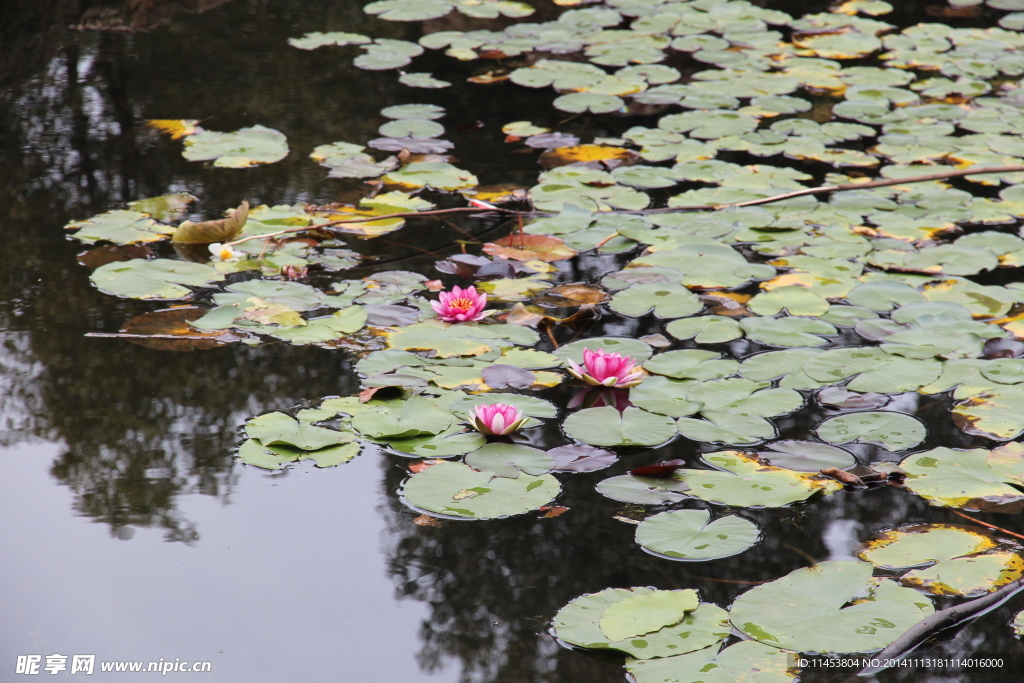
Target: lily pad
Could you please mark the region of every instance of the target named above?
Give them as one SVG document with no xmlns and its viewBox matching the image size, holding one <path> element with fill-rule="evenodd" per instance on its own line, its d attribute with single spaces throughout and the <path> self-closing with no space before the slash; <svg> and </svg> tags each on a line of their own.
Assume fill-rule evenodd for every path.
<svg viewBox="0 0 1024 683">
<path fill-rule="evenodd" d="M 699 681 L 703 683 L 735 683 L 740 680 L 746 683 L 791 683 L 797 679 L 792 664 L 794 653 L 754 641 L 740 641 L 720 651 L 714 646 L 690 653 L 655 659 L 631 659 L 626 662 L 625 669 L 637 683 L 659 683 L 689 681 Z"/>
<path fill-rule="evenodd" d="M 744 634 L 762 643 L 799 652 L 830 652 L 841 653 L 872 652 L 885 647 L 934 610 L 930 600 L 911 589 L 901 588 L 888 579 L 872 580 L 872 564 L 858 561 L 830 561 L 796 570 L 779 579 L 754 588 L 739 596 L 730 609 L 731 622 Z M 846 605 L 866 591 L 871 591 L 868 599 Z"/>
<path fill-rule="evenodd" d="M 670 418 L 633 407 L 627 408 L 621 414 L 617 409 L 609 407 L 585 409 L 572 414 L 565 420 L 563 427 L 568 435 L 584 443 L 599 446 L 654 446 L 670 440 L 675 436 L 675 425 Z"/>
<path fill-rule="evenodd" d="M 1014 476 L 1018 470 L 1003 464 L 1024 462 L 1023 447 L 1015 442 L 989 452 L 983 449 L 960 450 L 942 447 L 907 456 L 899 465 L 906 473 L 905 487 L 935 505 L 993 512 L 1016 513 L 1024 509 L 1024 494 L 1017 487 L 1024 484 L 1024 479 Z"/>
<path fill-rule="evenodd" d="M 517 444 L 491 443 L 484 446 L 468 454 L 465 460 L 466 464 L 481 472 L 491 473 L 495 476 L 515 479 L 522 473 L 534 476 L 549 473 L 555 466 L 555 460 L 544 451 Z"/>
<path fill-rule="evenodd" d="M 680 502 L 687 497 L 682 494 L 690 489 L 689 484 L 670 478 L 661 478 L 645 477 L 628 474 L 609 478 L 602 481 L 597 485 L 596 490 L 606 497 L 622 502 L 649 505 L 657 505 Z"/>
<path fill-rule="evenodd" d="M 853 442 L 878 444 L 892 451 L 901 451 L 912 447 L 923 441 L 926 435 L 925 426 L 917 418 L 901 413 L 882 411 L 872 412 L 849 413 L 824 420 L 816 429 L 818 436 L 830 443 L 846 443 Z"/>
<path fill-rule="evenodd" d="M 350 431 L 343 432 L 316 426 L 308 422 L 299 421 L 289 415 L 279 412 L 271 412 L 252 419 L 246 423 L 245 432 L 251 438 L 259 439 L 262 444 L 270 446 L 281 445 L 311 451 L 353 441 L 355 437 Z"/>
<path fill-rule="evenodd" d="M 624 315 L 637 317 L 653 311 L 654 315 L 660 318 L 679 318 L 696 314 L 702 310 L 703 304 L 700 299 L 684 286 L 676 284 L 641 284 L 634 285 L 615 294 L 608 304 L 612 309 Z"/>
<path fill-rule="evenodd" d="M 772 442 L 768 445 L 769 451 L 763 451 L 759 453 L 760 459 L 774 466 L 798 471 L 815 473 L 827 468 L 848 469 L 857 465 L 857 460 L 849 451 L 826 444 L 811 441 L 784 440 Z"/>
<path fill-rule="evenodd" d="M 710 351 L 694 349 L 687 349 L 665 352 L 658 354 L 645 363 L 643 367 L 650 372 L 678 379 L 710 380 L 729 376 L 735 372 L 739 366 L 738 362 L 727 359 L 722 359 L 720 354 Z"/>
<path fill-rule="evenodd" d="M 720 470 L 679 469 L 673 476 L 691 487 L 689 494 L 709 502 L 744 507 L 780 507 L 806 499 L 820 491 L 831 493 L 843 488 L 838 482 L 821 476 L 789 470 L 761 463 L 753 455 L 738 451 L 721 451 L 702 455 L 702 460 Z"/>
<path fill-rule="evenodd" d="M 903 575 L 899 580 L 903 585 L 939 595 L 970 597 L 984 595 L 1024 576 L 1024 558 L 1013 552 L 990 552 L 988 553 L 957 558 L 939 562 L 930 567 L 912 570 Z"/>
<path fill-rule="evenodd" d="M 408 478 L 401 491 L 403 500 L 416 508 L 452 518 L 486 520 L 522 514 L 539 508 L 551 502 L 561 491 L 556 479 L 548 474 L 537 476 L 522 474 L 516 478 L 494 477 L 488 472 L 477 472 L 464 463 L 440 462 Z"/>
<path fill-rule="evenodd" d="M 665 627 L 679 623 L 687 613 L 695 610 L 700 603 L 697 592 L 693 590 L 668 591 L 656 590 L 656 591 L 633 596 L 609 605 L 601 615 L 599 625 L 603 634 L 611 641 L 617 641 L 634 638 L 658 631 Z"/>
<path fill-rule="evenodd" d="M 281 469 L 284 464 L 310 459 L 320 468 L 335 466 L 351 460 L 359 454 L 360 444 L 356 442 L 351 442 L 338 445 L 325 447 L 312 452 L 279 445 L 265 445 L 256 439 L 248 439 L 240 447 L 238 453 L 239 459 L 244 463 L 267 469 L 276 470 Z"/>
<path fill-rule="evenodd" d="M 714 604 L 702 603 L 694 610 L 685 613 L 680 621 L 639 637 L 629 638 L 618 641 L 610 640 L 600 626 L 601 618 L 609 607 L 635 597 L 649 595 L 656 592 L 654 588 L 641 587 L 628 589 L 609 588 L 597 593 L 580 596 L 560 609 L 553 620 L 556 637 L 577 646 L 591 649 L 616 650 L 635 656 L 648 658 L 661 657 L 698 650 L 717 643 L 729 635 L 728 614 Z M 689 595 L 694 591 L 672 591 Z"/>
<path fill-rule="evenodd" d="M 666 327 L 666 331 L 675 338 L 682 340 L 692 339 L 699 344 L 710 344 L 727 342 L 742 337 L 744 333 L 738 322 L 731 318 L 714 315 L 708 315 L 671 321 Z"/>
<path fill-rule="evenodd" d="M 280 161 L 286 157 L 289 152 L 286 137 L 278 131 L 259 125 L 228 133 L 205 131 L 186 137 L 183 155 L 186 159 L 193 161 L 214 161 L 214 166 L 228 168 L 243 168 Z"/>
<path fill-rule="evenodd" d="M 363 435 L 376 439 L 400 439 L 418 436 L 438 434 L 448 428 L 451 423 L 451 415 L 440 409 L 424 397 L 413 397 L 406 401 L 390 402 L 360 413 L 352 418 L 352 426 Z"/>
<path fill-rule="evenodd" d="M 174 227 L 159 224 L 146 213 L 139 211 L 116 210 L 97 215 L 85 221 L 71 222 L 66 225 L 64 229 L 77 231 L 71 236 L 85 244 L 94 244 L 100 240 L 122 245 L 154 242 L 164 240 L 175 231 Z"/>
<path fill-rule="evenodd" d="M 659 513 L 642 521 L 636 530 L 636 542 L 650 552 L 673 559 L 696 561 L 718 559 L 742 553 L 754 545 L 760 538 L 760 530 L 755 524 L 741 517 L 730 515 L 711 520 L 709 510 L 679 510 Z"/>
<path fill-rule="evenodd" d="M 140 258 L 127 261 L 109 263 L 99 267 L 90 275 L 90 279 L 97 288 L 111 295 L 129 298 L 169 300 L 188 298 L 193 291 L 185 286 L 202 287 L 223 280 L 224 276 L 211 267 L 200 264 L 168 259 L 145 260 Z"/>
<path fill-rule="evenodd" d="M 884 532 L 876 535 L 857 556 L 883 569 L 894 569 L 924 565 L 973 554 L 993 548 L 996 544 L 989 535 L 964 527 L 939 524 L 922 524 Z"/>
</svg>

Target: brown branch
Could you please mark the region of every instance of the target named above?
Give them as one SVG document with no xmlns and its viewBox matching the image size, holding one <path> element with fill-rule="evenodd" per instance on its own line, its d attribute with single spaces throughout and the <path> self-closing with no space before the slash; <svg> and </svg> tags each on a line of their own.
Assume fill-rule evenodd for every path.
<svg viewBox="0 0 1024 683">
<path fill-rule="evenodd" d="M 977 519 L 958 511 L 952 510 L 953 513 L 968 520 L 975 523 L 1009 535 L 1019 539 L 1024 539 L 1024 535 L 1011 531 Z"/>
<path fill-rule="evenodd" d="M 889 179 L 860 183 L 852 183 L 840 185 L 828 185 L 800 190 L 758 199 L 722 204 L 696 205 L 637 210 L 615 210 L 606 213 L 625 214 L 646 214 L 668 212 L 710 211 L 768 204 L 798 197 L 854 190 L 859 190 L 947 179 L 982 174 L 1024 172 L 1024 165 L 978 168 L 969 168 L 898 179 Z M 553 212 L 537 211 L 519 211 L 497 207 L 493 209 L 481 209 L 474 207 L 458 207 L 418 212 L 406 212 L 374 216 L 342 219 L 316 225 L 291 228 L 263 235 L 248 236 L 225 244 L 231 246 L 255 239 L 265 239 L 282 235 L 350 224 L 371 222 L 396 218 L 409 218 L 439 215 L 462 214 L 477 215 L 495 212 L 514 215 L 521 220 L 522 216 L 557 215 Z M 614 233 L 596 245 L 603 246 L 618 234 Z"/>
</svg>

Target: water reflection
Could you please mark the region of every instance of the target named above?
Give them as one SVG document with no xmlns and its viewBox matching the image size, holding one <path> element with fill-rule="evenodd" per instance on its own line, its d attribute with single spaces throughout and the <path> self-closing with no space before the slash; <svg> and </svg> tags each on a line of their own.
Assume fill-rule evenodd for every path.
<svg viewBox="0 0 1024 683">
<path fill-rule="evenodd" d="M 360 30 L 367 22 L 357 2 L 194 2 L 83 4 L 51 0 L 0 7 L 0 34 L 18 58 L 0 65 L 0 228 L 3 232 L 5 265 L 0 278 L 0 446 L 43 440 L 62 444 L 49 473 L 74 493 L 74 511 L 106 525 L 114 537 L 130 539 L 133 527 L 161 528 L 168 540 L 196 543 L 203 523 L 178 512 L 183 496 L 197 493 L 230 503 L 239 477 L 231 454 L 240 424 L 255 414 L 323 396 L 351 394 L 357 387 L 350 365 L 336 352 L 276 345 L 172 355 L 113 340 L 84 338 L 86 331 L 110 331 L 153 306 L 98 294 L 74 259 L 81 246 L 65 240 L 59 226 L 142 197 L 187 190 L 202 198 L 192 219 L 209 218 L 244 198 L 253 203 L 329 202 L 356 189 L 356 182 L 327 181 L 325 172 L 303 158 L 314 145 L 337 140 L 361 142 L 376 136 L 379 108 L 401 101 L 440 101 L 450 108 L 445 127 L 456 132 L 467 122 L 482 121 L 493 131 L 511 118 L 501 90 L 412 94 L 392 78 L 340 66 L 348 53 L 285 50 L 285 38 L 314 30 Z M 613 517 L 638 517 L 639 509 L 602 498 L 592 491 L 596 481 L 660 459 L 695 458 L 696 445 L 683 441 L 665 449 L 626 456 L 608 471 L 563 476 L 567 514 L 547 520 L 531 515 L 489 523 L 445 522 L 439 527 L 418 526 L 395 494 L 405 471 L 396 457 L 382 460 L 386 495 L 379 510 L 389 526 L 382 542 L 398 597 L 428 605 L 417 656 L 424 672 L 437 672 L 453 657 L 461 663 L 463 681 L 514 682 L 620 681 L 620 667 L 557 647 L 546 628 L 557 608 L 581 594 L 613 586 L 699 587 L 704 598 L 724 606 L 747 587 L 817 561 L 850 557 L 857 544 L 879 529 L 917 521 L 961 521 L 915 497 L 892 490 L 838 494 L 792 510 L 739 511 L 765 528 L 765 540 L 746 554 L 711 563 L 683 564 L 643 554 L 633 541 L 634 527 Z M 293 154 L 282 163 L 238 173 L 189 163 L 141 124 L 149 118 L 199 117 L 220 131 L 261 122 L 286 132 Z M 416 236 L 351 244 L 380 264 L 427 272 L 453 234 L 441 223 L 416 226 Z M 474 138 L 474 127 L 450 135 L 464 163 L 486 181 L 528 181 L 537 172 L 531 157 L 510 155 L 491 135 Z M 951 653 L 1018 651 L 1005 625 L 1009 607 L 979 621 L 942 648 Z M 932 427 L 925 448 L 974 443 L 948 421 L 948 400 L 906 395 L 891 408 L 916 413 Z M 829 411 L 812 405 L 799 415 L 776 421 L 784 438 L 804 438 Z M 616 257 L 590 255 L 572 264 L 566 280 L 594 280 L 619 266 Z M 589 335 L 639 336 L 649 331 L 649 321 L 605 318 L 588 330 Z M 547 94 L 517 92 L 515 117 L 548 124 Z M 377 22 L 371 33 L 415 39 L 418 26 Z M 1006 680 L 995 670 L 948 679 L 978 682 Z M 872 447 L 854 449 L 865 460 L 893 457 Z M 881 680 L 913 681 L 914 671 L 896 671 Z M 465 78 L 465 68 L 437 61 L 434 65 Z M 66 33 L 72 24 L 115 30 Z M 203 17 L 181 14 L 166 22 L 176 10 L 208 11 Z M 1013 528 L 1017 521 L 988 516 L 993 522 Z M 721 349 L 749 353 L 748 342 Z M 468 225 L 474 233 L 494 227 L 482 222 Z"/>
</svg>

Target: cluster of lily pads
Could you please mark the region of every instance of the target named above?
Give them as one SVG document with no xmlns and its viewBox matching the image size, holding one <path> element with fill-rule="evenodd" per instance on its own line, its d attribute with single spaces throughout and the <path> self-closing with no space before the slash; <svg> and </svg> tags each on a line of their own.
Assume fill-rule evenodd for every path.
<svg viewBox="0 0 1024 683">
<path fill-rule="evenodd" d="M 357 68 L 403 68 L 427 48 L 466 62 L 488 60 L 471 87 L 553 88 L 553 107 L 573 114 L 643 116 L 645 123 L 581 145 L 578 136 L 521 120 L 504 126 L 507 143 L 537 150 L 542 171 L 533 187 L 481 187 L 475 175 L 454 165 L 438 105 L 406 104 L 383 109 L 379 139 L 321 144 L 309 155 L 335 178 L 369 181 L 359 205 L 240 207 L 225 220 L 175 226 L 194 198 L 181 194 L 149 199 L 67 226 L 83 244 L 108 243 L 82 255 L 96 287 L 115 296 L 198 304 L 145 315 L 170 321 L 189 348 L 273 340 L 353 350 L 363 389 L 358 396 L 324 398 L 311 408 L 255 416 L 244 425 L 240 461 L 273 470 L 309 458 L 319 467 L 339 465 L 371 447 L 418 460 L 400 495 L 413 510 L 441 518 L 485 520 L 542 510 L 558 500 L 561 476 L 604 469 L 622 454 L 683 440 L 701 445 L 700 463 L 675 462 L 604 479 L 596 490 L 612 500 L 660 508 L 637 526 L 636 544 L 665 559 L 694 562 L 740 554 L 760 541 L 761 529 L 740 513 L 718 514 L 716 508 L 779 508 L 839 492 L 849 469 L 891 481 L 937 506 L 1008 513 L 1024 511 L 1024 410 L 1024 283 L 994 284 L 998 270 L 1024 266 L 1024 170 L 977 174 L 960 181 L 909 179 L 957 167 L 1024 166 L 1024 13 L 1004 14 L 998 28 L 970 29 L 927 23 L 900 29 L 879 19 L 893 8 L 880 0 L 849 0 L 826 12 L 796 18 L 740 0 L 612 0 L 563 11 L 555 21 L 489 30 L 432 32 L 416 43 L 345 33 L 315 33 L 289 41 L 297 48 L 360 46 Z M 926 525 L 885 532 L 866 546 L 860 561 L 820 563 L 740 594 L 728 610 L 700 601 L 696 592 L 617 587 L 575 599 L 555 616 L 556 637 L 576 647 L 622 651 L 637 682 L 681 680 L 715 668 L 706 681 L 727 681 L 757 669 L 761 680 L 792 680 L 794 652 L 868 652 L 883 648 L 934 610 L 926 593 L 974 597 L 1024 576 L 1020 547 L 978 528 Z M 522 230 L 436 264 L 460 283 L 451 291 L 422 273 L 387 271 L 350 279 L 344 273 L 362 262 L 351 241 L 397 231 L 440 196 L 462 201 L 478 206 L 533 208 Z M 152 123 L 184 141 L 186 158 L 235 167 L 274 162 L 289 152 L 282 135 L 261 127 L 211 135 L 189 121 Z M 927 431 L 916 416 L 885 407 L 899 394 L 949 396 L 955 425 L 986 447 L 916 451 Z M 472 17 L 527 17 L 524 3 L 384 0 L 365 8 L 385 20 L 421 21 L 457 11 Z M 558 346 L 557 335 L 603 314 L 642 319 L 643 338 L 586 337 Z M 807 407 L 823 411 L 812 438 L 779 440 L 779 419 Z M 742 206 L 811 186 L 865 183 L 877 176 L 909 182 Z M 560 264 L 577 257 L 602 270 L 597 282 L 571 282 Z M 563 407 L 539 395 L 569 380 L 579 388 Z M 841 445 L 874 445 L 877 462 L 866 463 Z M 988 0 L 993 10 L 1022 10 L 1014 0 Z M 746 640 L 720 648 L 734 630 Z"/>
</svg>

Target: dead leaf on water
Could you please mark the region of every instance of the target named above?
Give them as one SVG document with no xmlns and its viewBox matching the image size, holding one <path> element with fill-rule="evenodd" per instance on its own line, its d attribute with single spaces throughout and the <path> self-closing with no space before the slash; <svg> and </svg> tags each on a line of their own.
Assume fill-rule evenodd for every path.
<svg viewBox="0 0 1024 683">
<path fill-rule="evenodd" d="M 542 168 L 547 169 L 569 165 L 582 165 L 590 168 L 605 169 L 612 169 L 619 166 L 636 164 L 640 157 L 636 152 L 625 148 L 588 144 L 569 147 L 564 147 L 548 150 L 539 156 L 539 163 Z"/>
<path fill-rule="evenodd" d="M 483 246 L 483 251 L 489 255 L 512 260 L 523 261 L 539 260 L 546 262 L 551 262 L 568 259 L 576 256 L 578 252 L 565 244 L 560 238 L 542 235 L 522 234 L 513 234 L 502 238 L 493 243 L 488 243 Z"/>
<path fill-rule="evenodd" d="M 200 120 L 180 119 L 152 119 L 146 121 L 147 125 L 159 131 L 170 135 L 171 139 L 178 139 L 198 133 L 204 130 L 199 126 Z"/>
<path fill-rule="evenodd" d="M 241 231 L 247 220 L 249 209 L 249 203 L 244 200 L 236 209 L 235 208 L 227 218 L 196 223 L 185 221 L 179 225 L 172 237 L 172 242 L 190 244 L 211 244 L 229 241 Z"/>
</svg>

